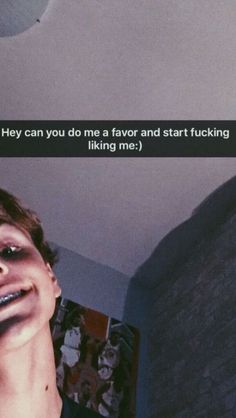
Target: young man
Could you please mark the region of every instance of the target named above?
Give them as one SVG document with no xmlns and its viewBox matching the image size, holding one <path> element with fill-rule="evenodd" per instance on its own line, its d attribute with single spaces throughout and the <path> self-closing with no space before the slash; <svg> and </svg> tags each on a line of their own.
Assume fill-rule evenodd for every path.
<svg viewBox="0 0 236 418">
<path fill-rule="evenodd" d="M 49 323 L 55 308 L 55 301 L 62 291 L 52 270 L 55 259 L 55 255 L 45 240 L 42 228 L 39 220 L 33 212 L 23 207 L 18 199 L 0 188 L 0 417 L 9 418 L 91 418 L 100 417 L 100 415 L 78 405 L 63 395 L 59 393 L 56 384 L 56 376 L 53 347 Z"/>
</svg>

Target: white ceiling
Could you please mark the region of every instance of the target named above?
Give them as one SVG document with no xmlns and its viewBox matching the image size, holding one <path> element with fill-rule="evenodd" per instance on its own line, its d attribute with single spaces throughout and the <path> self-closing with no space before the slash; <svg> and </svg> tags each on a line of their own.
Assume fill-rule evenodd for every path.
<svg viewBox="0 0 236 418">
<path fill-rule="evenodd" d="M 206 0 L 50 0 L 46 11 L 40 20 L 28 30 L 14 37 L 0 38 L 1 65 L 0 70 L 0 89 L 1 93 L 0 118 L 5 119 L 235 119 L 236 103 L 235 99 L 236 81 L 235 73 L 236 63 L 235 45 L 236 41 L 236 0 L 219 1 Z M 29 0 L 1 0 L 1 8 L 9 4 L 22 4 L 22 16 L 28 12 Z M 20 15 L 18 11 L 15 15 L 15 23 L 19 20 Z M 45 0 L 38 0 L 38 4 L 45 4 Z"/>
<path fill-rule="evenodd" d="M 236 33 L 236 1 L 194 0 L 50 0 L 46 12 L 30 29 L 16 36 L 0 38 L 1 65 L 0 70 L 0 119 L 235 119 L 236 61 L 235 47 Z M 235 159 L 231 158 L 121 159 L 24 159 L 0 159 L 1 184 L 20 196 L 41 215 L 50 239 L 68 248 L 131 275 L 150 253 L 158 242 L 169 230 L 188 217 L 194 207 L 216 187 L 235 174 Z M 3 0 L 0 6 L 16 3 Z M 17 3 L 26 6 L 28 1 L 21 1 Z"/>
<path fill-rule="evenodd" d="M 192 210 L 214 189 L 236 174 L 236 158 L 123 158 L 24 158 L 0 158 L 0 171 L 1 185 L 19 196 L 31 207 L 37 211 L 43 221 L 49 239 L 60 245 L 75 251 L 98 262 L 106 264 L 130 275 L 147 258 L 163 236 L 174 227 L 191 215 Z"/>
</svg>

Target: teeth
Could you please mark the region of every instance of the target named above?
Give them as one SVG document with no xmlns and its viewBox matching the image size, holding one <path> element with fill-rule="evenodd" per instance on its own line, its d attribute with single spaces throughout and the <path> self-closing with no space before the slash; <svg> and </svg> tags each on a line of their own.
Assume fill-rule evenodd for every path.
<svg viewBox="0 0 236 418">
<path fill-rule="evenodd" d="M 0 298 L 0 306 L 2 306 L 18 298 L 24 294 L 21 290 L 13 293 L 10 293 L 1 297 Z"/>
</svg>

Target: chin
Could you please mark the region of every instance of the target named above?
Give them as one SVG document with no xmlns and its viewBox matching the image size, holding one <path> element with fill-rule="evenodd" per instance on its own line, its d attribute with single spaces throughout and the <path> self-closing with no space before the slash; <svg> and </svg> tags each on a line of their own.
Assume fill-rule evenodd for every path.
<svg viewBox="0 0 236 418">
<path fill-rule="evenodd" d="M 38 345 L 40 341 L 42 333 L 49 332 L 50 334 L 49 322 L 42 326 L 41 327 L 38 321 L 34 324 L 28 317 L 23 317 L 19 315 L 18 316 L 14 316 L 0 322 L 0 355 L 4 353 L 19 349 L 29 344 L 34 344 L 36 341 L 37 345 Z"/>
</svg>

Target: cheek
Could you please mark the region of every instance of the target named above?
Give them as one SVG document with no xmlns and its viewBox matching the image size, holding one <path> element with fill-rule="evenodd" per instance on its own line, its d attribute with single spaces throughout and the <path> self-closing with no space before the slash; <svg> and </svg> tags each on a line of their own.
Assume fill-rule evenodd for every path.
<svg viewBox="0 0 236 418">
<path fill-rule="evenodd" d="M 56 300 L 54 296 L 50 293 L 46 292 L 41 292 L 40 294 L 39 292 L 39 297 L 37 306 L 35 306 L 36 310 L 36 315 L 37 321 L 43 322 L 41 323 L 45 323 L 49 322 L 53 315 L 55 310 Z"/>
<path fill-rule="evenodd" d="M 52 274 L 50 274 L 47 267 L 41 257 L 38 253 L 31 251 L 33 252 L 28 252 L 28 255 L 11 265 L 12 271 L 12 275 L 15 279 L 25 283 L 31 284 L 32 286 L 35 298 L 34 301 L 34 312 L 37 311 L 37 316 L 45 319 L 46 318 L 49 320 L 52 316 L 54 312 L 55 308 L 56 298 L 59 294 L 59 288 L 56 284 L 56 282 L 53 278 Z"/>
<path fill-rule="evenodd" d="M 41 312 L 44 312 L 46 316 L 50 319 L 54 312 L 55 308 L 56 301 L 56 297 L 55 284 L 50 276 L 46 267 L 43 263 L 43 265 L 39 264 L 37 267 L 34 263 L 27 271 L 29 275 L 32 284 L 37 297 L 36 302 L 38 299 L 38 304 L 40 308 Z"/>
<path fill-rule="evenodd" d="M 35 251 L 31 250 L 23 250 L 14 260 L 10 260 L 9 264 L 10 264 L 11 269 L 17 271 L 22 279 L 27 279 L 31 278 L 34 279 L 38 279 L 41 275 L 45 275 L 44 276 L 48 273 L 46 267 L 43 260 L 40 255 L 40 254 Z"/>
</svg>

